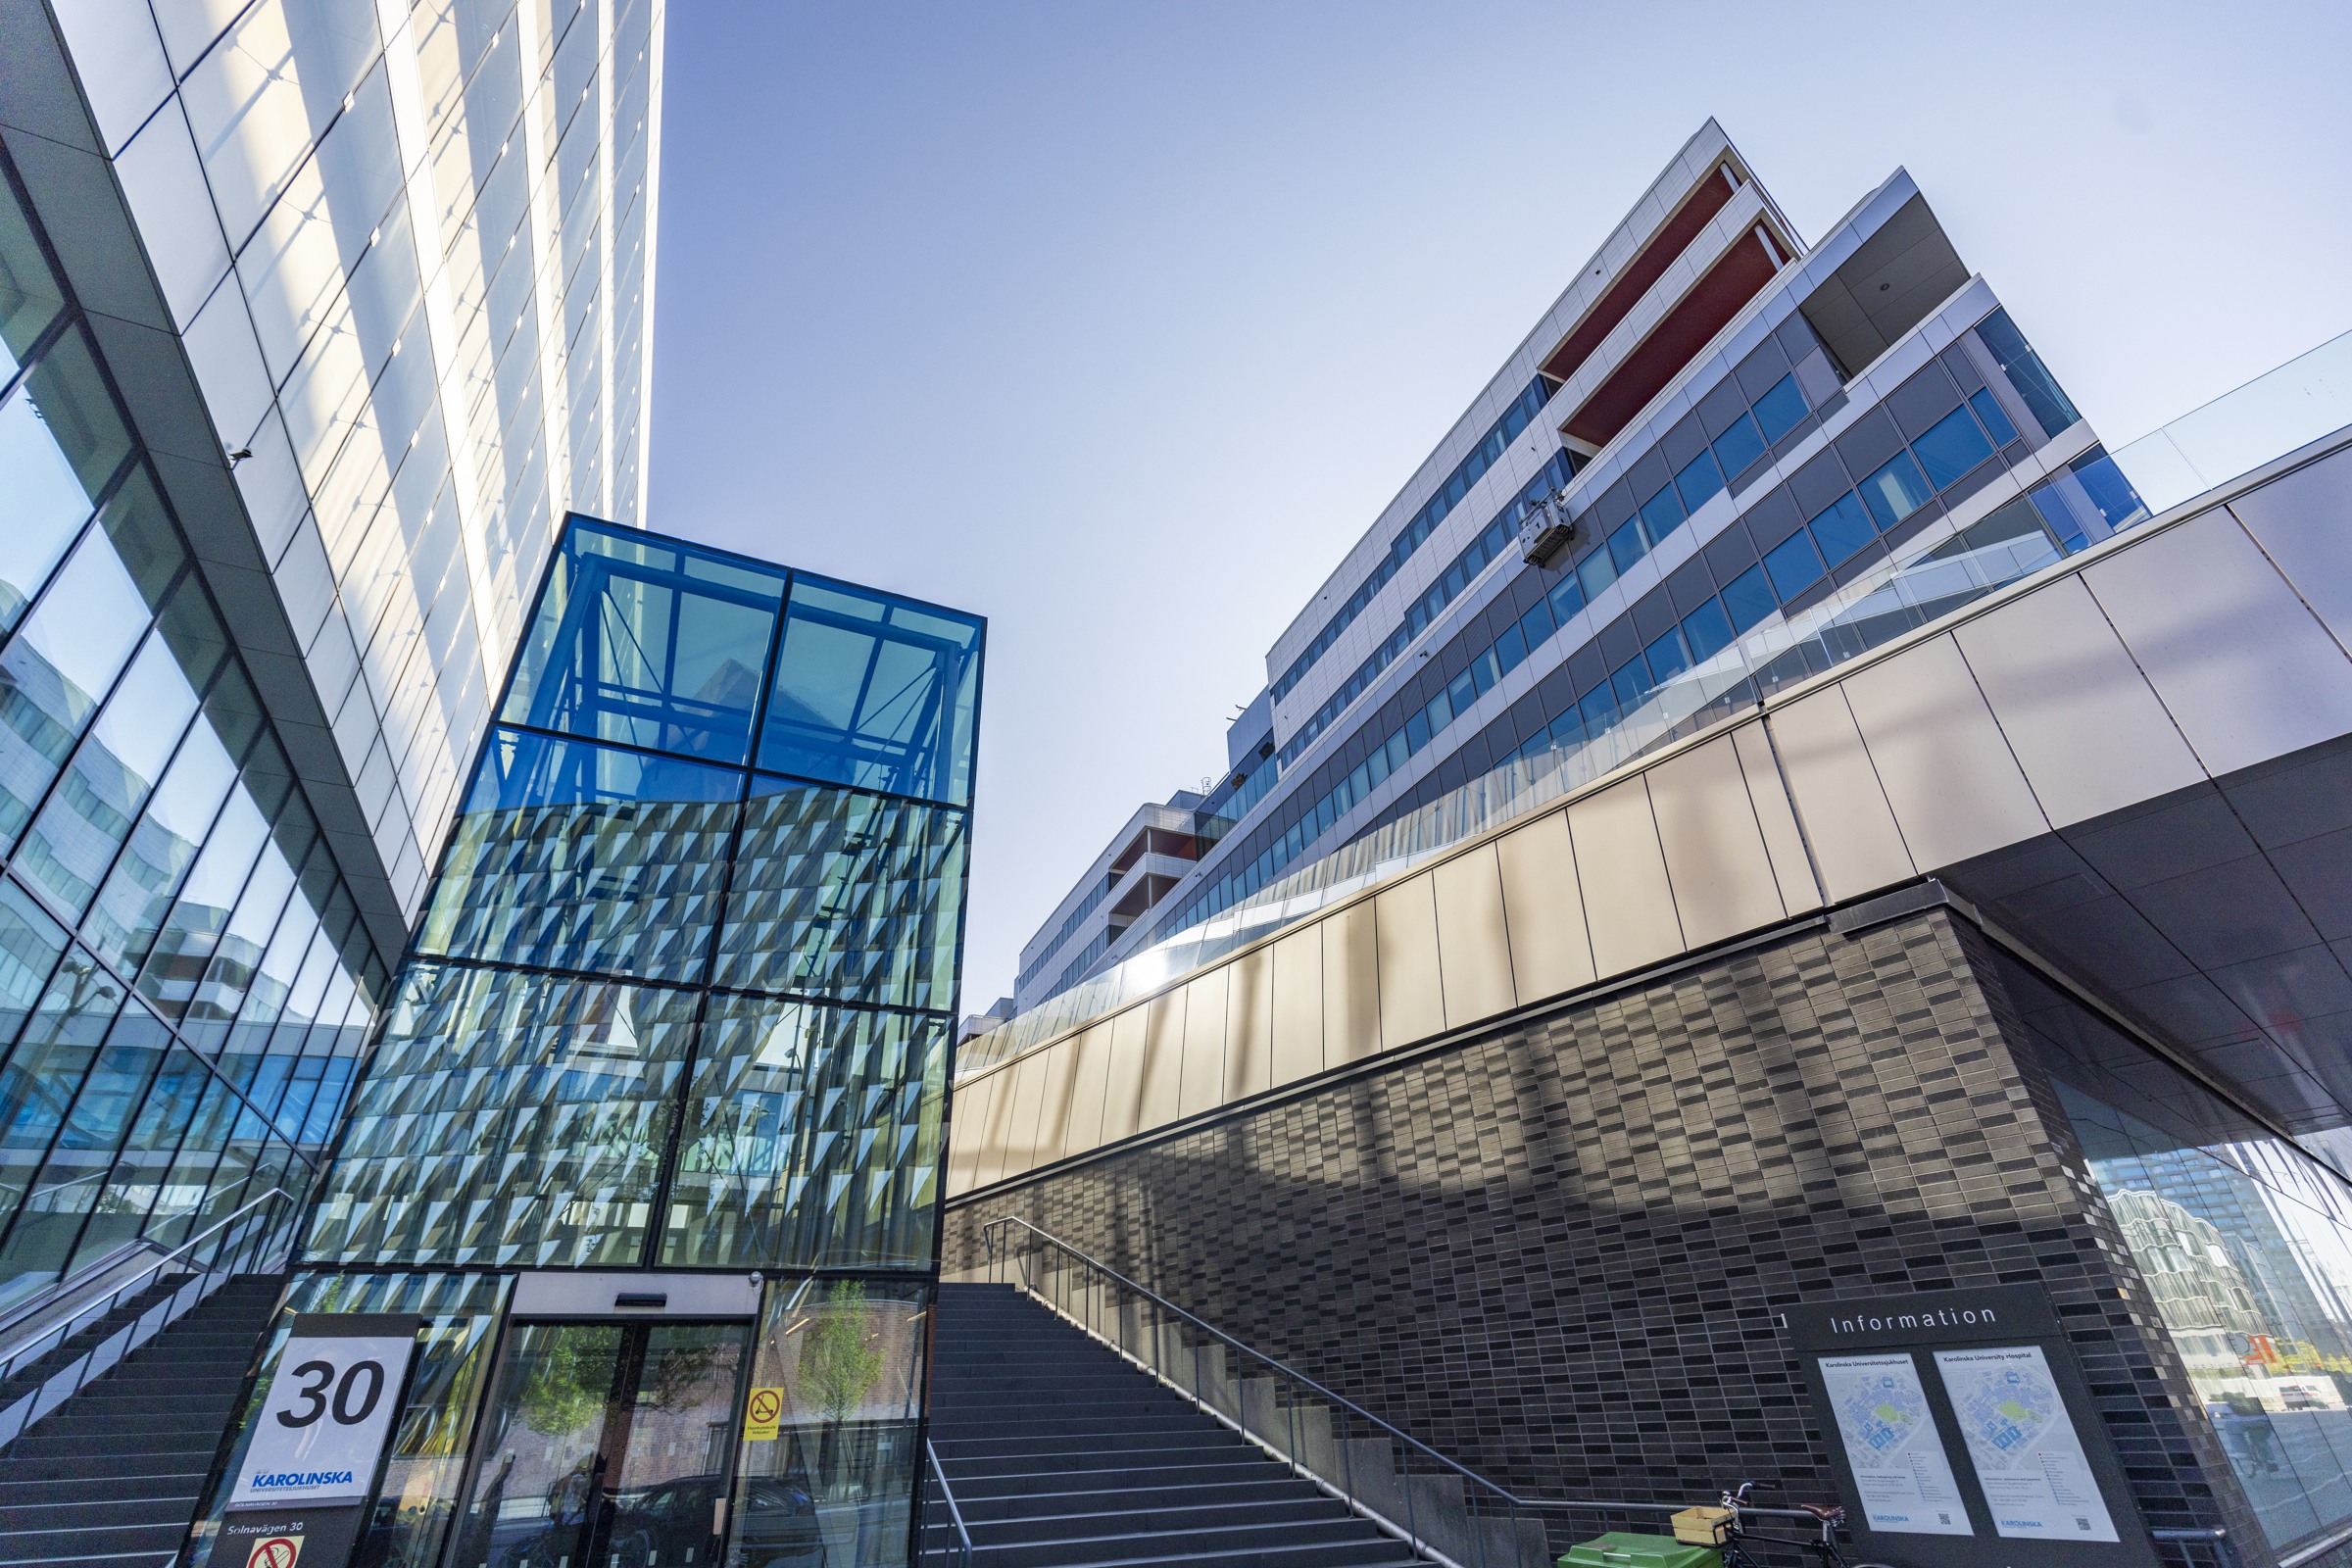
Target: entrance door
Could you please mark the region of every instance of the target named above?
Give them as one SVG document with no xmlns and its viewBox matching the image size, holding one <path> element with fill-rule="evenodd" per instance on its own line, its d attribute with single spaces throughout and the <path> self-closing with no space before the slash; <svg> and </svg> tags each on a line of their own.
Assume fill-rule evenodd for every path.
<svg viewBox="0 0 2352 1568">
<path fill-rule="evenodd" d="M 624 1323 L 518 1323 L 511 1332 L 478 1446 L 475 1477 L 449 1568 L 712 1568 L 723 1537 L 750 1324 Z"/>
</svg>

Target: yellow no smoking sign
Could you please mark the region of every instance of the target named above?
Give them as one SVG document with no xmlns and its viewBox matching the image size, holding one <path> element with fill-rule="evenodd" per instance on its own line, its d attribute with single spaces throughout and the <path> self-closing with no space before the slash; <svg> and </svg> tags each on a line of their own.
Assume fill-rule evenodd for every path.
<svg viewBox="0 0 2352 1568">
<path fill-rule="evenodd" d="M 779 1388 L 753 1388 L 747 1403 L 745 1441 L 773 1441 L 778 1437 L 783 1401 L 783 1390 Z"/>
</svg>

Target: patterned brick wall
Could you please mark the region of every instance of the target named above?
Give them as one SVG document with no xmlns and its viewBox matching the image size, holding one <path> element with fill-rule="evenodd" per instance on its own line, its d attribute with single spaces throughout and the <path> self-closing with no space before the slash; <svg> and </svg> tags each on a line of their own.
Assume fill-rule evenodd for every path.
<svg viewBox="0 0 2352 1568">
<path fill-rule="evenodd" d="M 2151 1527 L 2225 1527 L 2242 1544 L 2260 1536 L 2203 1424 L 2179 1419 L 2189 1388 L 2038 1065 L 2029 1057 L 1983 938 L 1939 909 L 1849 938 L 1814 928 L 1770 947 L 1228 1116 L 1217 1123 L 963 1200 L 948 1216 L 947 1268 L 976 1265 L 987 1219 L 1018 1213 L 1500 1482 L 1535 1493 L 1695 1501 L 1739 1477 L 1774 1478 L 1797 1500 L 1835 1491 L 1821 1431 L 1774 1318 L 1787 1303 L 1888 1292 L 2041 1281 L 2062 1312 Z"/>
</svg>

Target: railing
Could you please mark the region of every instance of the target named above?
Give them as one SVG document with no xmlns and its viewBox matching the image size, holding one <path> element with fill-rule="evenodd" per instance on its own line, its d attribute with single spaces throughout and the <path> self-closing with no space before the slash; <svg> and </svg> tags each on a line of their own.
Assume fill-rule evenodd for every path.
<svg viewBox="0 0 2352 1568">
<path fill-rule="evenodd" d="M 1426 1559 L 1453 1568 L 1549 1568 L 1560 1548 L 1550 1541 L 1550 1526 L 1584 1514 L 1587 1534 L 1642 1521 L 1653 1531 L 1688 1502 L 1523 1497 L 1478 1474 L 1315 1381 L 1231 1336 L 1025 1220 L 1007 1215 L 983 1227 L 990 1279 L 1015 1285 L 1144 1370 Z M 1743 1512 L 1819 1527 L 1817 1517 L 1802 1510 L 1748 1506 Z"/>
<path fill-rule="evenodd" d="M 944 1556 L 956 1563 L 959 1568 L 970 1568 L 973 1558 L 973 1542 L 948 1481 L 934 1446 L 926 1440 L 925 1450 L 931 1479 L 946 1506 L 956 1540 L 953 1544 L 934 1548 L 925 1546 L 921 1554 L 926 1557 Z"/>
<path fill-rule="evenodd" d="M 29 1426 L 204 1299 L 234 1274 L 254 1271 L 290 1248 L 295 1198 L 280 1187 L 250 1200 L 188 1241 L 124 1273 L 120 1250 L 64 1287 L 24 1307 L 0 1331 L 0 1386 L 29 1368 L 173 1270 L 189 1276 L 171 1294 L 0 1409 L 0 1447 L 12 1442 Z"/>
</svg>

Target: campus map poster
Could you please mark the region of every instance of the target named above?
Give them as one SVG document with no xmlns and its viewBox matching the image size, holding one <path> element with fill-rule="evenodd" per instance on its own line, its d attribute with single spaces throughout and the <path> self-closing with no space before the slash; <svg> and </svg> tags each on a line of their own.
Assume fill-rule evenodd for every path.
<svg viewBox="0 0 2352 1568">
<path fill-rule="evenodd" d="M 1870 1530 L 1892 1533 L 1964 1536 L 1974 1534 L 1912 1355 L 1900 1353 L 1821 1357 L 1819 1366 Z"/>
<path fill-rule="evenodd" d="M 2040 1347 L 2029 1346 L 1942 1350 L 1934 1353 L 1999 1537 L 2113 1543 L 2120 1540 L 2082 1446 Z"/>
</svg>

